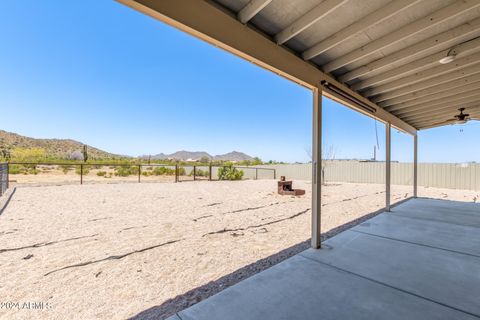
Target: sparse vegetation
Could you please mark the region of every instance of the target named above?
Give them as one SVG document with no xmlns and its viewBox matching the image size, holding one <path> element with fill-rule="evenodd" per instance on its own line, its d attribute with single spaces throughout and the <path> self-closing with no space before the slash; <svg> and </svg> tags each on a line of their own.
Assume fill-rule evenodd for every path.
<svg viewBox="0 0 480 320">
<path fill-rule="evenodd" d="M 240 180 L 242 179 L 244 174 L 243 170 L 240 170 L 232 166 L 228 166 L 226 167 L 222 167 L 218 169 L 218 176 L 219 180 Z"/>
<path fill-rule="evenodd" d="M 104 177 L 108 174 L 107 173 L 106 171 L 98 171 L 96 174 L 97 176 Z"/>
</svg>

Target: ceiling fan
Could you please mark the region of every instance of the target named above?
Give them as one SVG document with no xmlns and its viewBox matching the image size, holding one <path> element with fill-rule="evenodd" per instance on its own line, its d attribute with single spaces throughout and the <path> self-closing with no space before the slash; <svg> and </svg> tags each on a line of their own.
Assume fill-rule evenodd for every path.
<svg viewBox="0 0 480 320">
<path fill-rule="evenodd" d="M 480 121 L 480 118 L 476 118 L 472 117 L 471 118 L 469 114 L 464 113 L 465 109 L 466 108 L 459 108 L 458 110 L 460 113 L 456 115 L 451 119 L 435 124 L 435 126 L 451 124 L 453 125 L 457 124 L 458 125 L 464 124 L 471 120 Z"/>
</svg>

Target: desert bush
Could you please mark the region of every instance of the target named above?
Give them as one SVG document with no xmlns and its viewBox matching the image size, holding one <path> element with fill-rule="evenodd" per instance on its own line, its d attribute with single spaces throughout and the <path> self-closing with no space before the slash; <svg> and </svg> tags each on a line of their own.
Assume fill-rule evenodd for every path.
<svg viewBox="0 0 480 320">
<path fill-rule="evenodd" d="M 98 176 L 102 177 L 106 176 L 107 172 L 105 171 L 99 171 L 95 174 Z"/>
<path fill-rule="evenodd" d="M 198 177 L 207 177 L 209 176 L 209 172 L 208 170 L 204 170 L 197 168 L 195 171 L 195 175 Z M 193 170 L 192 170 L 189 175 L 189 176 L 193 176 Z"/>
<path fill-rule="evenodd" d="M 83 175 L 88 175 L 90 171 L 90 168 L 87 166 L 83 166 Z M 81 173 L 81 166 L 76 166 L 76 174 L 80 175 Z"/>
<path fill-rule="evenodd" d="M 37 175 L 40 171 L 37 169 L 35 165 L 9 165 L 9 173 L 12 174 L 22 174 L 26 175 L 31 174 Z"/>
<path fill-rule="evenodd" d="M 175 169 L 170 168 L 166 167 L 156 167 L 152 170 L 151 174 L 154 175 L 175 175 Z"/>
<path fill-rule="evenodd" d="M 244 174 L 243 170 L 238 170 L 237 168 L 230 166 L 226 167 L 220 167 L 218 170 L 218 176 L 219 180 L 241 180 Z"/>
<path fill-rule="evenodd" d="M 138 175 L 138 166 L 121 166 L 115 168 L 115 175 L 117 176 L 126 177 L 132 175 Z"/>
<path fill-rule="evenodd" d="M 73 166 L 69 165 L 61 165 L 60 168 L 63 173 L 66 174 L 71 170 L 73 169 Z"/>
</svg>

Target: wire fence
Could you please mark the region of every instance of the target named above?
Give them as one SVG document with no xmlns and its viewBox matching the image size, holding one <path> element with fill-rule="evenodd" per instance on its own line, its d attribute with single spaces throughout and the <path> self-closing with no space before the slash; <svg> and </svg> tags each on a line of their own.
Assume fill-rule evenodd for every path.
<svg viewBox="0 0 480 320">
<path fill-rule="evenodd" d="M 172 182 L 195 181 L 213 181 L 220 180 L 220 171 L 231 167 L 242 172 L 240 180 L 272 179 L 276 179 L 276 169 L 272 168 L 263 168 L 232 166 L 206 165 L 160 164 L 129 164 L 107 163 L 74 163 L 38 162 L 11 162 L 5 164 L 7 168 L 5 172 L 10 173 L 10 180 L 18 184 L 69 184 L 131 182 Z"/>
<path fill-rule="evenodd" d="M 8 163 L 0 163 L 0 196 L 1 196 L 5 193 L 9 186 L 9 169 L 8 171 L 9 166 Z"/>
</svg>

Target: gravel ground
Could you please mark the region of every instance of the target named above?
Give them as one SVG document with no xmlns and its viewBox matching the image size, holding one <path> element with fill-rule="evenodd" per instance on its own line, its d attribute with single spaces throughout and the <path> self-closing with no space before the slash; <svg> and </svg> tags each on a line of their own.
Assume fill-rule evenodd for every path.
<svg viewBox="0 0 480 320">
<path fill-rule="evenodd" d="M 293 186 L 306 189 L 307 195 L 300 197 L 280 196 L 276 194 L 276 182 L 271 180 L 231 182 L 203 182 L 128 184 L 98 184 L 34 187 L 18 187 L 10 202 L 0 217 L 0 294 L 1 298 L 0 319 L 124 319 L 130 317 L 136 319 L 162 319 L 307 248 L 310 229 L 310 186 L 308 182 L 296 181 Z M 384 204 L 384 185 L 348 184 L 329 184 L 323 191 L 322 232 L 330 236 L 381 210 Z M 466 201 L 478 200 L 479 194 L 472 191 L 420 188 L 420 196 Z M 411 187 L 393 186 L 393 202 L 403 200 L 411 193 Z"/>
</svg>

